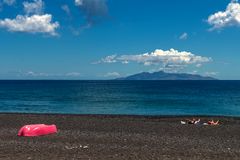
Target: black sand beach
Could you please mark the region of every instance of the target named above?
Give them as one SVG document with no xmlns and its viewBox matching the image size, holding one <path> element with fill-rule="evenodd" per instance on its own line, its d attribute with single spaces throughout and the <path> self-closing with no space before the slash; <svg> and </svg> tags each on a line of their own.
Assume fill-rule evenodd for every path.
<svg viewBox="0 0 240 160">
<path fill-rule="evenodd" d="M 119 116 L 87 115 L 45 115 L 23 114 L 0 114 L 0 159 L 8 160 L 9 159 L 61 159 L 104 160 L 111 159 L 118 160 L 161 159 L 227 159 L 240 159 L 240 119 L 236 118 L 214 117 L 213 119 L 219 119 L 222 124 L 219 126 L 207 126 L 181 125 L 179 121 L 187 117 L 155 117 L 133 116 Z M 17 133 L 21 126 L 35 123 L 56 124 L 59 129 L 57 134 L 45 136 L 28 138 L 24 137 L 18 137 Z M 208 120 L 212 117 L 202 117 L 201 120 Z"/>
</svg>

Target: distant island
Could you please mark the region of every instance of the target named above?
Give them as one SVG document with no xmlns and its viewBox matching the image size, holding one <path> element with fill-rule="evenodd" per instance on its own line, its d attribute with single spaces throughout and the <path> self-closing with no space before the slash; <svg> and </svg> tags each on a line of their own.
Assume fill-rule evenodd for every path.
<svg viewBox="0 0 240 160">
<path fill-rule="evenodd" d="M 154 73 L 144 72 L 140 73 L 125 77 L 117 78 L 113 80 L 218 80 L 212 77 L 207 77 L 199 75 L 194 74 L 180 73 L 168 73 L 161 71 L 157 72 L 152 72 Z"/>
</svg>

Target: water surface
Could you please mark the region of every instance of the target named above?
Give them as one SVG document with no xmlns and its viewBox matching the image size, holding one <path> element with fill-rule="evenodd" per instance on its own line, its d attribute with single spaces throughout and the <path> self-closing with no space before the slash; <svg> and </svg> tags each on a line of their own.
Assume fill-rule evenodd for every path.
<svg viewBox="0 0 240 160">
<path fill-rule="evenodd" d="M 95 114 L 117 114 L 140 115 L 217 115 L 240 116 L 240 81 L 0 81 L 0 112 L 38 113 Z"/>
</svg>

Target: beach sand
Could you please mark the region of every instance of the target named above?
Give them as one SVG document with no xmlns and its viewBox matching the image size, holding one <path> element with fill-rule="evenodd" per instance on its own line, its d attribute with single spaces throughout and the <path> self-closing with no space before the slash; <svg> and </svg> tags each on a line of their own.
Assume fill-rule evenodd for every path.
<svg viewBox="0 0 240 160">
<path fill-rule="evenodd" d="M 19 159 L 23 160 L 28 159 L 42 159 L 46 160 L 59 159 L 106 160 L 110 159 L 119 160 L 134 160 L 147 159 L 151 160 L 160 159 L 180 159 L 184 160 L 189 159 L 193 160 L 196 159 L 240 159 L 240 119 L 236 118 L 214 117 L 213 119 L 219 119 L 222 124 L 219 126 L 207 126 L 181 125 L 179 122 L 187 117 L 155 117 L 133 116 L 82 115 L 48 115 L 26 114 L 0 114 L 0 159 L 8 160 L 9 159 Z M 58 133 L 56 134 L 38 137 L 18 137 L 17 132 L 24 124 L 36 124 L 34 123 L 56 124 L 58 128 Z M 201 117 L 202 121 L 212 119 L 211 117 Z"/>
</svg>

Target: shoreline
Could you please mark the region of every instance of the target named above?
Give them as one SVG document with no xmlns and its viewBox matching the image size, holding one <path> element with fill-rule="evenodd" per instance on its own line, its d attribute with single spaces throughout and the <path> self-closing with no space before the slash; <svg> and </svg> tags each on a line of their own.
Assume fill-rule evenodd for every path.
<svg viewBox="0 0 240 160">
<path fill-rule="evenodd" d="M 125 115 L 94 115 L 44 114 L 0 113 L 0 159 L 93 159 L 95 160 L 114 159 L 118 160 L 123 159 L 211 159 L 240 159 L 240 126 L 240 117 L 210 116 L 147 116 Z M 58 129 L 58 134 L 36 137 L 18 137 L 17 133 L 21 126 L 28 124 L 37 124 L 35 123 L 56 124 Z M 219 119 L 221 125 L 217 126 L 181 125 L 180 120 L 193 117 L 199 118 L 203 121 L 214 119 L 215 120 Z"/>
<path fill-rule="evenodd" d="M 149 115 L 131 114 L 86 114 L 62 113 L 46 113 L 28 112 L 30 113 L 24 112 L 0 112 L 0 116 L 3 115 L 34 115 L 39 116 L 37 115 L 48 116 L 78 116 L 82 117 L 86 116 L 93 117 L 120 117 L 118 118 L 124 117 L 143 118 L 143 117 L 148 118 L 210 118 L 229 118 L 240 119 L 240 114 L 239 116 L 225 115 Z"/>
</svg>

